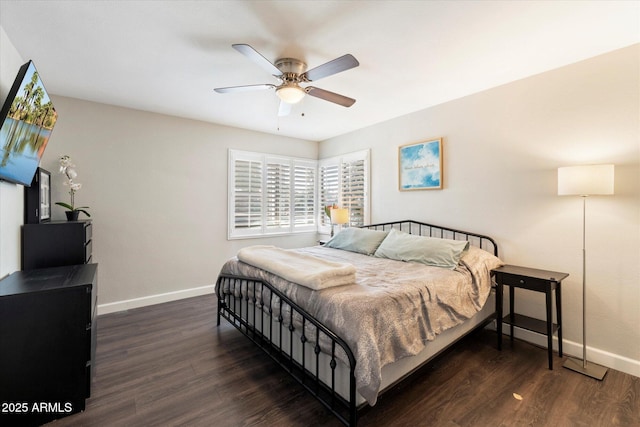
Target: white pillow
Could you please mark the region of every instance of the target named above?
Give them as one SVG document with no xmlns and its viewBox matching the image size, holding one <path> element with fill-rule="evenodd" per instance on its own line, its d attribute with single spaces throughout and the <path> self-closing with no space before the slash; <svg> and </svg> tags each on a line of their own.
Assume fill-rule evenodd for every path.
<svg viewBox="0 0 640 427">
<path fill-rule="evenodd" d="M 387 236 L 388 232 L 384 231 L 350 227 L 345 229 L 344 229 L 328 241 L 324 246 L 339 249 L 370 255 L 374 253 L 380 244 Z"/>
<path fill-rule="evenodd" d="M 464 251 L 468 249 L 469 245 L 469 241 L 462 241 L 414 235 L 392 229 L 384 240 L 375 252 L 374 256 L 384 258 L 409 262 L 418 262 L 428 265 L 450 269 L 454 269 L 457 265 Z"/>
</svg>

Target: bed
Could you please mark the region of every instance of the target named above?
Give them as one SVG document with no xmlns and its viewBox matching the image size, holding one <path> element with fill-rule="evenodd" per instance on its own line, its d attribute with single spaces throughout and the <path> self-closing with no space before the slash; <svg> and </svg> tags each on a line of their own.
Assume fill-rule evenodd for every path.
<svg viewBox="0 0 640 427">
<path fill-rule="evenodd" d="M 223 317 L 262 349 L 313 395 L 345 425 L 356 426 L 359 412 L 376 403 L 378 396 L 409 376 L 470 332 L 491 322 L 496 316 L 495 299 L 489 296 L 493 287 L 491 270 L 501 265 L 495 241 L 488 236 L 407 220 L 343 230 L 324 245 L 288 250 L 264 246 L 253 246 L 243 249 L 223 266 L 216 284 L 218 326 Z"/>
</svg>

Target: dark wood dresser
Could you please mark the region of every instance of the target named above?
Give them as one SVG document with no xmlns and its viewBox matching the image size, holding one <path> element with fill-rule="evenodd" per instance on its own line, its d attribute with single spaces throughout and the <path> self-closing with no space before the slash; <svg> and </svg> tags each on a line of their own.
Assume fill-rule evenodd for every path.
<svg viewBox="0 0 640 427">
<path fill-rule="evenodd" d="M 0 281 L 0 425 L 17 425 L 24 426 L 37 425 L 84 410 L 86 400 L 90 395 L 95 358 L 96 342 L 97 264 L 86 264 L 14 272 Z"/>
<path fill-rule="evenodd" d="M 55 221 L 36 224 L 23 224 L 22 229 L 22 270 L 68 265 L 73 265 L 90 263 L 92 256 L 92 224 L 90 220 L 82 221 Z"/>
</svg>

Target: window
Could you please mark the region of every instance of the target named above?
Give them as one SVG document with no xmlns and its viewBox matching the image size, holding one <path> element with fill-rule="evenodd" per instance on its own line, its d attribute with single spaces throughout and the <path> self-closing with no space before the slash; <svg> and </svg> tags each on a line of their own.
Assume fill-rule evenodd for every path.
<svg viewBox="0 0 640 427">
<path fill-rule="evenodd" d="M 283 234 L 316 230 L 316 219 L 315 204 L 317 161 L 233 150 L 229 150 L 229 221 L 228 234 L 229 238 L 255 237 L 264 235 Z"/>
<path fill-rule="evenodd" d="M 318 168 L 319 170 L 319 208 L 320 219 L 318 223 L 321 230 L 325 231 L 329 230 L 330 224 L 330 220 L 325 213 L 324 208 L 330 205 L 339 204 L 340 198 L 339 184 L 340 166 L 338 162 L 321 161 Z"/>
<path fill-rule="evenodd" d="M 369 149 L 318 161 L 234 150 L 229 150 L 229 216 L 228 235 L 229 239 L 314 231 L 329 232 L 331 224 L 324 212 L 324 206 L 336 204 L 349 210 L 350 226 L 357 226 L 369 223 Z"/>
<path fill-rule="evenodd" d="M 336 204 L 341 207 L 349 209 L 349 226 L 356 226 L 363 225 L 370 222 L 369 213 L 369 192 L 368 188 L 369 174 L 369 150 L 361 151 L 321 160 L 318 165 L 319 194 L 318 198 L 320 219 L 318 223 L 319 232 L 330 232 L 330 221 L 323 211 L 325 206 Z"/>
</svg>

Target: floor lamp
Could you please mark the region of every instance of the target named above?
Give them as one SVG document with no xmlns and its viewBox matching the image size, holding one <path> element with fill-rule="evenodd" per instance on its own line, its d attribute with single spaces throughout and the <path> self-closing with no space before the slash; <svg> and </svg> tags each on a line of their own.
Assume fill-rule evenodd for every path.
<svg viewBox="0 0 640 427">
<path fill-rule="evenodd" d="M 603 380 L 608 368 L 593 364 L 588 364 L 586 352 L 587 347 L 586 342 L 586 221 L 586 197 L 594 195 L 614 195 L 614 165 L 584 165 L 558 168 L 558 195 L 578 195 L 583 197 L 583 203 L 582 276 L 583 300 L 583 356 L 582 361 L 570 358 L 566 360 L 564 367 L 599 380 Z"/>
</svg>

